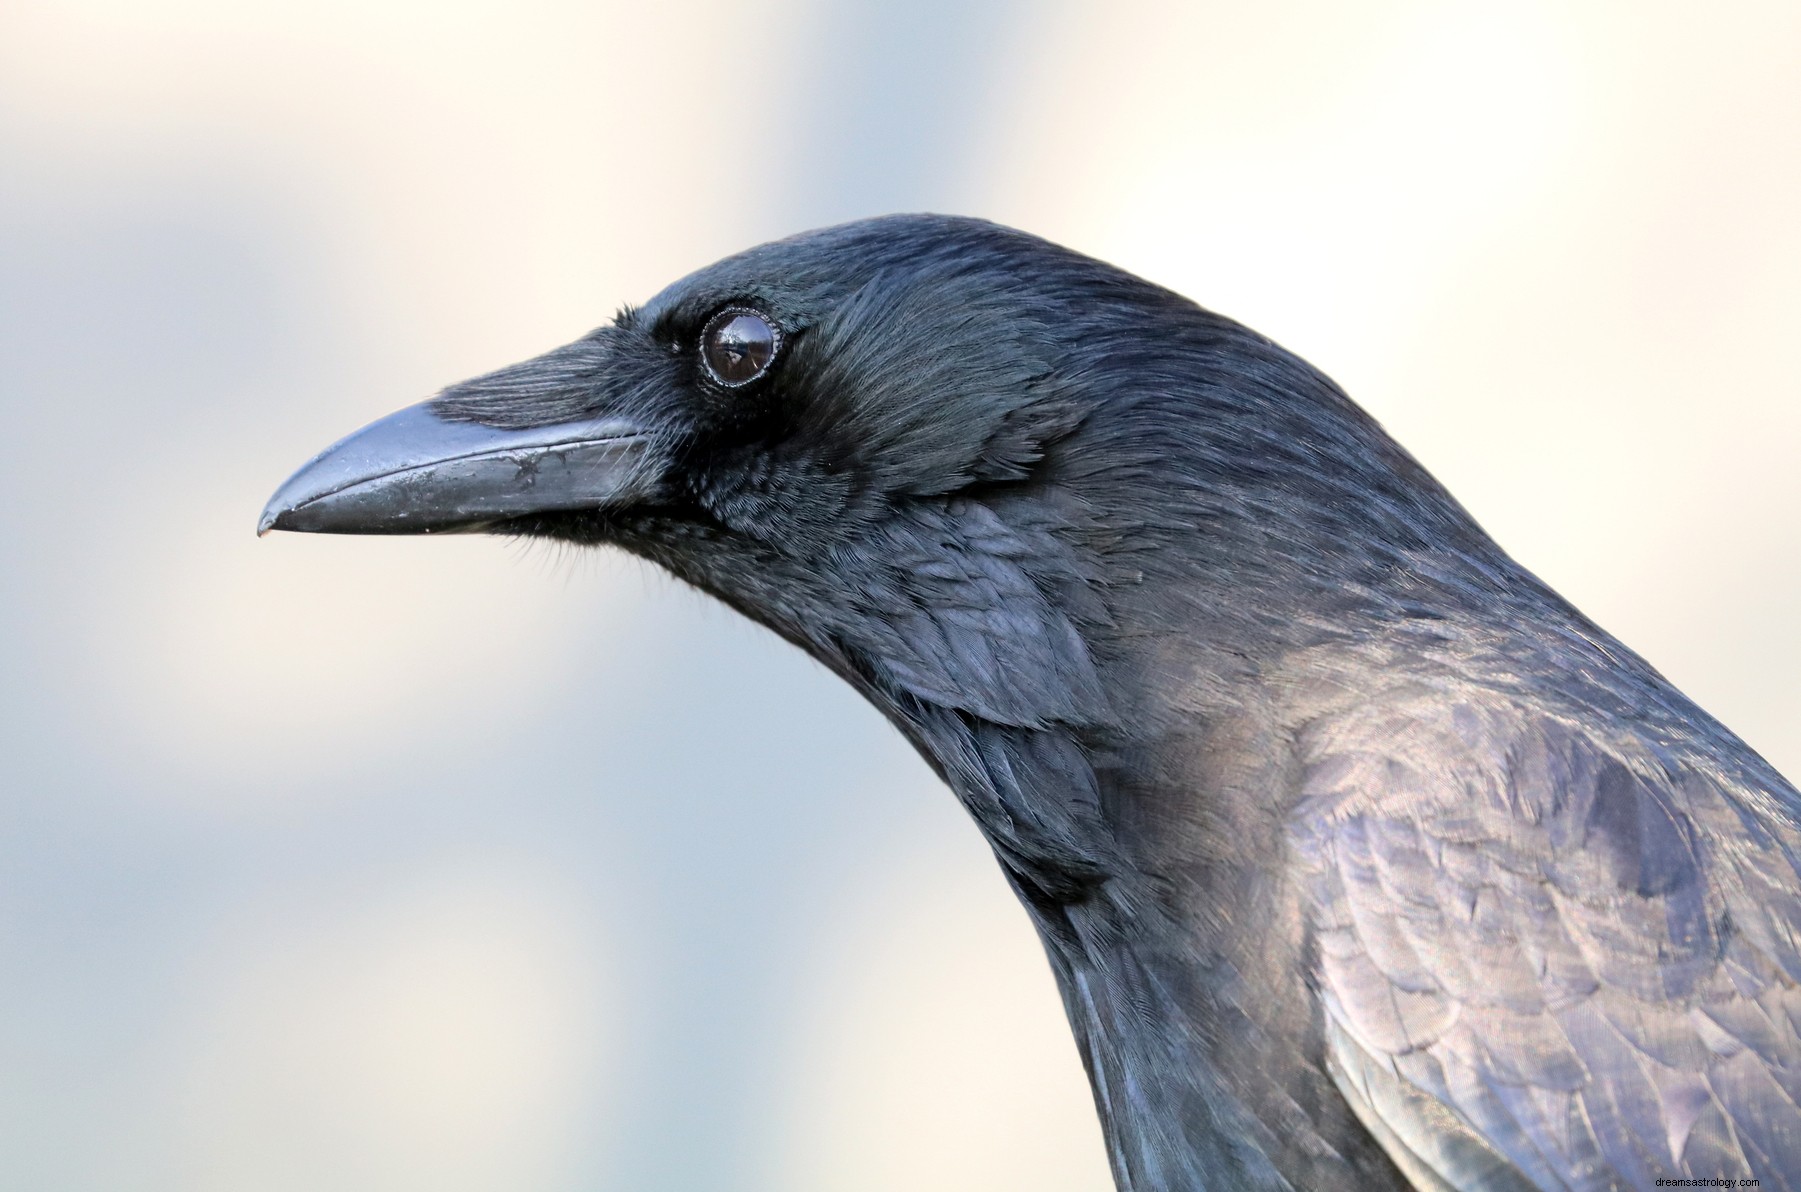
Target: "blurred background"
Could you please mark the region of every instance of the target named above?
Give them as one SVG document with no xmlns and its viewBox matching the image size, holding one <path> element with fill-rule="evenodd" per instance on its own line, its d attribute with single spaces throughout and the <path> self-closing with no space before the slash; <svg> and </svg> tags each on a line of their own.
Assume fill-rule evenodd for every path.
<svg viewBox="0 0 1801 1192">
<path fill-rule="evenodd" d="M 1086 1086 L 1037 942 L 954 800 L 871 711 L 806 658 L 635 562 L 485 541 L 253 537 L 266 495 L 316 448 L 444 384 L 564 342 L 715 257 L 807 226 L 917 208 L 987 215 L 1116 262 L 1268 332 L 1333 374 L 1456 491 L 1503 543 L 1792 774 L 1801 774 L 1801 355 L 1801 5 L 1602 3 L 736 3 L 4 0 L 0 16 L 0 1185 L 74 1190 L 1103 1190 L 1109 1186 Z"/>
</svg>

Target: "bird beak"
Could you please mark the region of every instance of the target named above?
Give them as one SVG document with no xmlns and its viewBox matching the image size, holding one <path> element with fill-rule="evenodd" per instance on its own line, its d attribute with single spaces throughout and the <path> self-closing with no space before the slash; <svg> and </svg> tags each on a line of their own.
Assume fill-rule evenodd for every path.
<svg viewBox="0 0 1801 1192">
<path fill-rule="evenodd" d="M 623 374 L 614 331 L 606 328 L 571 344 L 449 388 L 430 401 L 401 410 L 339 441 L 298 470 L 272 497 L 259 519 L 258 535 L 273 529 L 323 533 L 398 534 L 479 530 L 516 517 L 622 506 L 654 499 L 661 490 L 668 460 L 654 445 L 669 436 L 651 434 L 641 385 Z M 569 411 L 535 426 L 534 412 Z"/>
<path fill-rule="evenodd" d="M 532 514 L 616 506 L 654 494 L 661 469 L 654 464 L 643 429 L 617 416 L 509 430 L 444 418 L 427 402 L 404 409 L 351 434 L 304 465 L 272 497 L 258 521 L 259 536 L 273 529 L 323 533 L 398 534 L 477 530 L 504 519 Z"/>
</svg>

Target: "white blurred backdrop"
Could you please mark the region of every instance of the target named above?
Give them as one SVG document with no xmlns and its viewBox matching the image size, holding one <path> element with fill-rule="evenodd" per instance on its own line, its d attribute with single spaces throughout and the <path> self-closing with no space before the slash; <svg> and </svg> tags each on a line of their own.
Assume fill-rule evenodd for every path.
<svg viewBox="0 0 1801 1192">
<path fill-rule="evenodd" d="M 1520 557 L 1790 772 L 1801 775 L 1801 356 L 1801 6 L 1520 3 L 620 3 L 591 0 L 61 0 L 0 3 L 0 1134 L 0 1185 L 155 1192 L 655 1189 L 1097 1191 L 1109 1187 L 1084 1080 L 1037 943 L 954 801 L 871 711 L 793 650 L 632 562 L 475 540 L 255 539 L 262 500 L 301 460 L 345 431 L 453 381 L 571 339 L 688 270 L 756 241 L 863 215 L 922 208 L 990 216 L 1117 262 L 1272 334 L 1340 379 Z"/>
</svg>

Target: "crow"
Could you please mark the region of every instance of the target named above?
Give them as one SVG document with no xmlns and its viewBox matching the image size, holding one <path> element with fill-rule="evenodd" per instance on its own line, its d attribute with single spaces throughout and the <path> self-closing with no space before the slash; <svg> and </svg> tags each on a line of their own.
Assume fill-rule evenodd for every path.
<svg viewBox="0 0 1801 1192">
<path fill-rule="evenodd" d="M 1087 1069 L 1119 1189 L 1612 1189 L 1710 1177 L 1801 1190 L 1801 797 L 1767 762 L 1500 549 L 1435 479 L 1322 373 L 1257 333 L 1118 269 L 1020 232 L 975 219 L 922 215 L 860 221 L 756 247 L 695 273 L 573 343 L 446 390 L 346 438 L 302 468 L 270 501 L 259 528 L 363 534 L 473 530 L 623 548 L 655 563 L 803 648 L 872 702 L 922 754 L 970 812 L 1040 934 Z"/>
</svg>

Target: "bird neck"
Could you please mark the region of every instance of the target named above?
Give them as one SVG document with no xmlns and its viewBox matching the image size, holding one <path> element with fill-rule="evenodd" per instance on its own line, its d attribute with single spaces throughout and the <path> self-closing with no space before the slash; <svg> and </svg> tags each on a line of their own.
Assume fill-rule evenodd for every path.
<svg viewBox="0 0 1801 1192">
<path fill-rule="evenodd" d="M 1254 747 L 1244 723 L 1219 723 L 1209 740 L 1132 749 L 1065 730 L 999 726 L 943 709 L 914 704 L 895 718 L 969 809 L 1040 933 L 1092 1086 L 1117 1184 L 1126 1192 L 1327 1186 L 1352 1178 L 1383 1187 L 1390 1173 L 1380 1153 L 1347 1155 L 1325 1141 L 1360 1136 L 1307 1045 L 1314 1026 L 1301 975 L 1303 946 L 1270 850 L 1277 848 L 1275 818 L 1248 809 L 1270 803 L 1232 798 L 1271 778 L 1270 774 L 1212 772 L 1205 758 L 1223 752 L 1229 734 Z M 1198 786 L 1196 799 L 1181 796 L 1166 776 L 1185 772 Z"/>
</svg>

